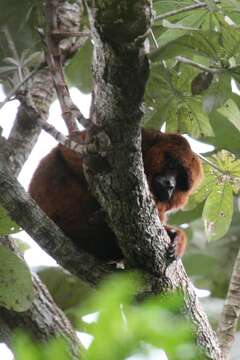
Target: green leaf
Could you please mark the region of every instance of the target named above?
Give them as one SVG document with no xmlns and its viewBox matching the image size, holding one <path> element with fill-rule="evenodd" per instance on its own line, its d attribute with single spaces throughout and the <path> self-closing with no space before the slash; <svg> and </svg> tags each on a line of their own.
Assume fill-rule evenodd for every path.
<svg viewBox="0 0 240 360">
<path fill-rule="evenodd" d="M 173 132 L 187 133 L 196 138 L 200 137 L 213 135 L 207 114 L 203 112 L 201 103 L 197 97 L 193 98 L 190 94 L 190 85 L 189 78 L 194 77 L 197 71 L 189 67 L 182 67 L 180 72 L 175 68 L 170 71 L 160 64 L 152 65 L 151 73 L 145 94 L 145 101 L 147 106 L 153 109 L 154 115 L 152 122 L 157 125 L 166 121 L 166 131 Z M 146 128 L 148 125 L 146 122 L 145 124 Z"/>
<path fill-rule="evenodd" d="M 66 76 L 70 86 L 76 86 L 81 92 L 86 93 L 90 93 L 92 88 L 92 75 L 91 70 L 92 56 L 92 52 L 93 48 L 90 39 L 84 45 L 69 62 L 65 69 Z"/>
<path fill-rule="evenodd" d="M 231 99 L 229 99 L 222 107 L 218 109 L 218 112 L 222 115 L 226 117 L 238 130 L 239 132 L 240 130 L 240 111 L 238 107 L 235 102 Z"/>
<path fill-rule="evenodd" d="M 215 81 L 206 92 L 203 98 L 203 110 L 208 113 L 223 105 L 231 95 L 232 91 L 231 86 L 231 78 L 230 74 L 226 73 L 224 73 L 217 77 L 216 76 Z"/>
<path fill-rule="evenodd" d="M 226 183 L 224 183 L 216 186 L 216 187 L 209 196 L 204 206 L 203 213 L 203 217 L 206 234 L 209 240 L 216 240 L 220 238 L 225 235 L 229 228 L 231 223 L 233 211 L 233 197 L 232 186 Z"/>
<path fill-rule="evenodd" d="M 5 235 L 13 234 L 14 233 L 19 232 L 20 228 L 15 222 L 11 220 L 4 208 L 0 207 L 0 236 Z"/>
<path fill-rule="evenodd" d="M 217 175 L 215 171 L 212 170 L 212 167 L 204 163 L 203 165 L 204 171 L 204 177 L 202 183 L 190 198 L 189 203 L 193 202 L 198 204 L 203 202 L 215 188 L 218 183 Z M 189 206 L 187 203 L 187 207 Z"/>
<path fill-rule="evenodd" d="M 27 266 L 24 261 L 20 259 L 17 255 L 2 245 L 0 245 L 0 306 L 20 312 L 29 309 L 32 303 L 34 294 L 32 281 L 30 272 Z"/>
<path fill-rule="evenodd" d="M 176 132 L 187 133 L 191 135 L 195 138 L 199 138 L 213 135 L 213 132 L 207 116 L 202 110 L 200 102 L 195 98 L 190 97 L 186 97 L 182 99 L 182 103 L 176 106 L 175 113 L 175 117 L 173 116 L 169 119 L 167 119 L 167 123 L 166 130 L 170 132 Z"/>
<path fill-rule="evenodd" d="M 213 12 L 217 10 L 217 6 L 214 0 L 205 0 L 205 1 L 207 4 L 210 11 Z"/>
<path fill-rule="evenodd" d="M 240 138 L 240 132 L 236 131 L 236 128 L 227 119 L 227 118 L 222 115 L 217 111 L 214 111 L 209 114 L 210 123 L 214 133 L 214 137 L 212 137 L 204 139 L 208 144 L 211 144 L 216 147 L 216 150 L 224 149 L 223 148 L 233 152 L 238 152 L 239 150 Z"/>
<path fill-rule="evenodd" d="M 175 24 L 175 26 L 180 25 L 178 26 L 185 27 L 185 30 L 181 29 L 182 30 L 176 29 L 177 30 L 170 29 L 164 32 L 157 40 L 160 48 L 179 38 L 183 36 L 188 32 L 193 30 L 186 30 L 187 27 L 195 28 L 195 30 L 198 30 L 202 23 L 205 19 L 204 19 L 208 11 L 204 9 L 194 13 L 186 16 L 181 20 Z"/>
<path fill-rule="evenodd" d="M 218 167 L 222 170 L 231 175 L 240 177 L 240 160 L 237 160 L 235 155 L 225 150 L 223 150 L 213 155 L 213 159 L 214 159 Z"/>
</svg>

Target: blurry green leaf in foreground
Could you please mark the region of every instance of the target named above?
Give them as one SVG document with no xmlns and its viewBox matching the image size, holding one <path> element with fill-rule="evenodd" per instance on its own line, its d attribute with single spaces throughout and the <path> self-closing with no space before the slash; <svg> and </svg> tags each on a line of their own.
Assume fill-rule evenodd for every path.
<svg viewBox="0 0 240 360">
<path fill-rule="evenodd" d="M 30 272 L 24 261 L 8 249 L 2 245 L 0 245 L 0 305 L 8 309 L 12 309 L 19 312 L 27 310 L 31 305 L 33 300 L 33 287 Z"/>
<path fill-rule="evenodd" d="M 36 342 L 32 342 L 27 336 L 22 333 L 18 333 L 15 337 L 13 344 L 14 348 L 14 353 L 16 354 L 15 359 L 18 360 L 72 360 L 68 349 L 67 344 L 63 339 L 56 339 L 52 340 L 48 343 L 42 344 L 37 344 Z"/>
<path fill-rule="evenodd" d="M 83 314 L 89 313 L 94 309 L 98 309 L 99 315 L 96 321 L 90 325 L 88 332 L 93 336 L 93 340 L 90 346 L 85 353 L 81 354 L 81 359 L 92 360 L 97 360 L 101 359 L 108 360 L 124 360 L 135 355 L 145 356 L 152 351 L 163 350 L 171 360 L 204 360 L 203 354 L 199 354 L 193 338 L 193 330 L 182 313 L 183 303 L 181 296 L 167 296 L 163 299 L 159 296 L 152 297 L 142 302 L 137 302 L 135 296 L 140 287 L 140 282 L 138 278 L 135 274 L 128 273 L 123 276 L 116 275 L 104 282 L 98 291 L 91 297 L 87 306 L 83 310 L 83 305 L 79 310 L 79 317 Z M 16 354 L 16 360 L 56 360 L 68 360 L 67 349 L 66 345 L 61 339 L 52 341 L 44 345 L 35 344 L 21 334 L 16 336 L 14 349 Z"/>
<path fill-rule="evenodd" d="M 88 359 L 123 360 L 132 355 L 142 351 L 142 344 L 149 344 L 159 349 L 163 349 L 172 360 L 200 359 L 194 344 L 193 332 L 187 320 L 180 311 L 183 307 L 182 299 L 178 296 L 171 297 L 167 297 L 163 300 L 159 295 L 140 303 L 134 302 L 134 297 L 139 286 L 138 278 L 131 274 L 127 276 L 115 276 L 103 285 L 101 290 L 92 298 L 92 306 L 99 308 L 99 315 L 97 320 L 93 327 L 91 327 L 94 339 L 83 359 Z"/>
<path fill-rule="evenodd" d="M 20 229 L 20 227 L 14 222 L 13 222 L 7 214 L 5 210 L 0 206 L 0 236 L 5 235 L 7 235 L 18 232 Z"/>
</svg>

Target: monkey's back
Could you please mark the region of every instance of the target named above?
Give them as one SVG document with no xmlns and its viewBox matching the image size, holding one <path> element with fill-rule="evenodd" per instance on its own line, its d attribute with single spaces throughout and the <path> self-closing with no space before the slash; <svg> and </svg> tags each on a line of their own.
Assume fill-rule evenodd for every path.
<svg viewBox="0 0 240 360">
<path fill-rule="evenodd" d="M 29 192 L 33 198 L 41 208 L 64 232 L 68 236 L 73 240 L 75 245 L 104 260 L 119 260 L 122 256 L 121 250 L 117 245 L 114 233 L 111 231 L 101 213 L 100 206 L 90 193 L 87 183 L 84 177 L 82 166 L 82 162 L 79 156 L 70 150 L 66 149 L 61 145 L 57 145 L 46 157 L 42 159 L 37 169 L 34 174 L 29 187 Z"/>
</svg>

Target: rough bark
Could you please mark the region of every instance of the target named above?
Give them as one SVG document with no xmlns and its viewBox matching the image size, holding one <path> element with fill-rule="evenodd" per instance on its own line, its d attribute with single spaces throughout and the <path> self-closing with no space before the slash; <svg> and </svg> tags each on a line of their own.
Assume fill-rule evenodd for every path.
<svg viewBox="0 0 240 360">
<path fill-rule="evenodd" d="M 130 264 L 148 272 L 152 288 L 156 293 L 169 289 L 179 288 L 183 290 L 187 308 L 192 319 L 197 326 L 197 333 L 199 342 L 212 359 L 223 359 L 216 336 L 199 304 L 193 286 L 187 277 L 181 262 L 175 262 L 167 269 L 166 253 L 169 242 L 160 223 L 144 176 L 140 142 L 141 104 L 148 75 L 148 63 L 144 48 L 144 39 L 149 29 L 151 18 L 151 2 L 146 0 L 138 1 L 122 1 L 121 3 L 113 1 L 104 2 L 100 1 L 88 1 L 89 11 L 94 39 L 94 58 L 93 65 L 94 83 L 91 119 L 96 125 L 91 137 L 101 134 L 109 138 L 110 150 L 100 149 L 98 161 L 94 161 L 90 158 L 86 163 L 86 175 L 91 188 L 101 205 L 108 215 L 109 223 L 117 236 L 124 255 Z"/>
<path fill-rule="evenodd" d="M 228 291 L 223 310 L 221 316 L 219 324 L 218 331 L 219 340 L 223 355 L 225 360 L 228 360 L 230 355 L 230 351 L 234 341 L 235 335 L 236 330 L 240 315 L 240 250 L 237 256 L 235 262 L 230 282 Z"/>
</svg>

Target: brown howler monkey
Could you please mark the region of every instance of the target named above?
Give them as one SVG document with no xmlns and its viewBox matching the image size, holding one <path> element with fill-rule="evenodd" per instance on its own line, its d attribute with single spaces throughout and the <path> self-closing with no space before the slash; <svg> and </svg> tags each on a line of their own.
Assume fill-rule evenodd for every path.
<svg viewBox="0 0 240 360">
<path fill-rule="evenodd" d="M 100 213 L 100 205 L 91 194 L 83 173 L 82 161 L 77 153 L 59 144 L 46 157 L 42 159 L 30 183 L 29 192 L 33 198 L 47 215 L 73 240 L 76 245 L 99 258 L 105 261 L 120 261 L 123 257 L 114 234 L 103 217 L 95 215 Z M 179 134 L 168 134 L 153 130 L 142 130 L 142 148 L 144 167 L 150 189 L 155 201 L 161 221 L 165 221 L 165 215 L 168 211 L 180 208 L 184 206 L 193 190 L 200 182 L 202 175 L 202 167 L 199 158 L 193 153 L 187 140 Z M 171 239 L 176 245 L 176 255 L 181 256 L 184 251 L 186 241 L 184 232 L 166 225 L 165 227 Z M 84 131 L 78 134 L 83 140 L 87 133 Z"/>
</svg>

